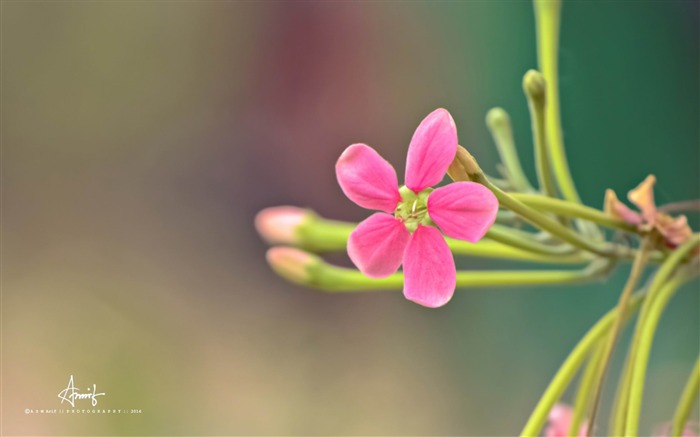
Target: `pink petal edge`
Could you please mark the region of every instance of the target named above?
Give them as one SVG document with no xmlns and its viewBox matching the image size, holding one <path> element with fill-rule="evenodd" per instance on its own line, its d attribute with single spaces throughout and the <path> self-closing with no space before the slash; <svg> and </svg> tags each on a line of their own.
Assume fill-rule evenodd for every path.
<svg viewBox="0 0 700 437">
<path fill-rule="evenodd" d="M 472 182 L 456 182 L 437 189 L 430 194 L 427 200 L 427 204 L 429 216 L 447 236 L 454 238 L 471 242 L 477 242 L 483 237 L 495 221 L 499 205 L 498 201 L 492 192 L 482 185 Z"/>
<path fill-rule="evenodd" d="M 400 199 L 397 176 L 394 168 L 373 149 L 365 144 L 352 144 L 342 153 L 336 164 L 336 174 L 339 185 L 347 197 L 358 205 L 368 209 L 393 212 Z"/>
<path fill-rule="evenodd" d="M 419 192 L 428 187 L 434 186 L 442 180 L 455 156 L 457 148 L 457 133 L 455 124 L 449 112 L 440 107 L 428 115 L 420 124 L 416 130 L 409 145 L 406 168 L 405 179 L 406 185 L 415 192 Z"/>
<path fill-rule="evenodd" d="M 426 307 L 435 308 L 445 305 L 453 296 L 456 285 L 456 270 L 454 260 L 451 252 L 439 230 L 430 226 L 419 226 L 412 235 L 405 252 L 404 259 L 404 295 L 407 299 Z"/>
<path fill-rule="evenodd" d="M 362 273 L 368 277 L 377 278 L 386 277 L 396 272 L 401 265 L 406 247 L 411 235 L 403 223 L 392 216 L 384 213 L 375 213 L 360 223 L 350 235 L 348 241 L 347 249 L 349 257 Z"/>
</svg>

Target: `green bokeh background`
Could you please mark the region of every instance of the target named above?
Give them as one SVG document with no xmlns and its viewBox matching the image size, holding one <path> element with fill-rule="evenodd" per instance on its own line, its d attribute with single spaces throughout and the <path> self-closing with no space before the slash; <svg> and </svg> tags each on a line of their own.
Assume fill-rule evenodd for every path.
<svg viewBox="0 0 700 437">
<path fill-rule="evenodd" d="M 345 199 L 335 181 L 333 164 L 345 146 L 358 141 L 373 145 L 403 174 L 406 147 L 418 122 L 435 107 L 449 108 L 457 123 L 461 142 L 493 173 L 497 157 L 482 119 L 489 108 L 500 105 L 510 112 L 522 160 L 533 177 L 529 118 L 521 87 L 522 73 L 536 66 L 533 10 L 530 2 L 4 2 L 2 8 L 2 433 L 9 435 L 516 435 L 559 364 L 587 328 L 617 301 L 627 266 L 602 283 L 571 287 L 460 290 L 447 307 L 431 311 L 404 300 L 399 293 L 326 295 L 287 283 L 273 275 L 264 261 L 265 246 L 252 229 L 253 217 L 260 208 L 281 204 L 308 206 L 328 217 L 358 221 L 368 214 Z M 564 133 L 571 167 L 584 203 L 600 207 L 606 187 L 623 194 L 650 173 L 656 174 L 658 203 L 700 197 L 699 164 L 698 9 L 697 2 L 570 2 L 564 4 L 560 67 Z M 655 424 L 668 420 L 700 344 L 697 284 L 683 290 L 669 307 L 654 344 L 641 428 L 650 433 Z M 97 384 L 102 408 L 142 409 L 142 415 L 25 415 L 25 409 L 61 408 L 56 396 L 73 374 L 79 387 Z M 513 264 L 460 258 L 460 268 L 494 268 Z"/>
</svg>

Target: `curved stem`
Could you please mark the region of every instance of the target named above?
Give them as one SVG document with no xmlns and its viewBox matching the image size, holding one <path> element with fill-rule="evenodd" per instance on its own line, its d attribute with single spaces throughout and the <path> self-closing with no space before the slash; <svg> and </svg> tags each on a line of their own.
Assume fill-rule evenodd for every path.
<svg viewBox="0 0 700 437">
<path fill-rule="evenodd" d="M 527 192 L 534 191 L 522 168 L 516 149 L 511 126 L 510 119 L 506 111 L 501 108 L 493 108 L 487 114 L 486 119 L 486 123 L 490 131 L 504 167 L 505 172 L 514 189 L 521 192 Z"/>
<path fill-rule="evenodd" d="M 542 243 L 534 239 L 534 236 L 528 234 L 528 233 L 497 225 L 493 225 L 486 234 L 485 236 L 493 240 L 513 247 L 532 252 L 548 255 L 555 255 L 570 254 L 574 251 L 572 247 L 568 245 L 561 245 L 555 246 Z"/>
<path fill-rule="evenodd" d="M 596 344 L 611 328 L 618 316 L 618 308 L 609 312 L 594 325 L 578 343 L 566 359 L 548 386 L 520 434 L 524 437 L 537 436 L 542 428 L 551 409 L 564 392 L 566 388 L 573 378 L 587 355 Z M 630 314 L 637 309 L 644 298 L 644 294 L 636 294 L 630 301 L 626 313 Z"/>
<path fill-rule="evenodd" d="M 596 416 L 601 397 L 602 389 L 615 345 L 617 341 L 625 319 L 625 310 L 642 273 L 647 260 L 650 247 L 653 243 L 653 239 L 647 236 L 642 243 L 642 247 L 635 258 L 630 275 L 621 294 L 618 304 L 618 316 L 606 342 L 604 355 L 598 372 L 600 376 L 593 392 L 593 404 L 590 417 L 590 423 L 587 432 L 588 437 L 592 436 L 592 431 L 595 425 Z"/>
<path fill-rule="evenodd" d="M 630 345 L 629 350 L 620 380 L 615 399 L 611 424 L 611 435 L 624 435 L 629 407 L 634 363 L 638 353 L 642 326 L 647 315 L 654 296 L 658 293 L 663 284 L 667 283 L 670 277 L 677 267 L 700 242 L 699 236 L 695 234 L 693 238 L 675 250 L 671 254 L 663 263 L 656 273 L 649 286 L 649 297 L 642 307 Z"/>
<path fill-rule="evenodd" d="M 583 282 L 596 278 L 606 273 L 609 266 L 604 263 L 595 263 L 582 270 L 518 271 L 458 271 L 456 277 L 456 287 L 520 286 L 535 285 L 566 284 Z M 365 276 L 358 270 L 334 266 L 319 259 L 312 265 L 307 268 L 307 285 L 327 291 L 360 291 L 399 290 L 403 288 L 404 277 L 403 273 L 397 273 L 385 278 L 370 278 Z"/>
<path fill-rule="evenodd" d="M 534 0 L 536 24 L 539 69 L 546 80 L 546 93 L 547 97 L 546 114 L 546 122 L 548 155 L 551 161 L 557 184 L 564 198 L 572 202 L 580 203 L 580 198 L 575 187 L 566 158 L 560 119 L 560 105 L 558 89 L 558 70 L 557 57 L 558 53 L 561 1 L 557 0 Z"/>
<path fill-rule="evenodd" d="M 693 277 L 693 275 L 679 275 L 667 283 L 661 288 L 656 296 L 651 295 L 651 288 L 649 297 L 651 304 L 641 328 L 638 350 L 633 362 L 629 401 L 624 435 L 637 436 L 638 426 L 642 403 L 647 366 L 655 332 L 662 313 L 668 302 L 679 287 Z"/>
<path fill-rule="evenodd" d="M 476 182 L 480 182 L 492 191 L 499 201 L 501 205 L 520 215 L 524 219 L 534 225 L 581 249 L 591 253 L 605 257 L 611 257 L 615 256 L 614 251 L 608 246 L 592 240 L 584 238 L 569 228 L 555 221 L 522 203 L 496 187 L 487 180 L 482 174 L 480 179 L 475 179 Z"/>
<path fill-rule="evenodd" d="M 686 423 L 690 415 L 694 404 L 700 390 L 700 359 L 699 357 L 692 369 L 692 370 L 675 411 L 672 424 L 671 436 L 676 437 L 681 435 L 684 429 Z"/>
<path fill-rule="evenodd" d="M 541 73 L 530 69 L 525 75 L 523 81 L 523 86 L 528 102 L 532 128 L 536 171 L 540 189 L 549 197 L 556 197 L 556 189 L 552 173 L 551 165 L 546 144 L 547 140 L 545 129 L 545 121 L 546 81 Z"/>
<path fill-rule="evenodd" d="M 590 401 L 596 381 L 600 374 L 601 362 L 604 356 L 605 344 L 601 341 L 590 355 L 588 363 L 580 381 L 578 389 L 568 435 L 571 436 L 577 436 L 580 434 L 579 430 Z M 590 428 L 590 422 L 587 426 Z"/>
<path fill-rule="evenodd" d="M 465 255 L 489 258 L 495 258 L 547 263 L 562 264 L 581 263 L 590 261 L 590 257 L 586 257 L 579 254 L 566 254 L 554 252 L 548 254 L 542 253 L 552 246 L 536 242 L 533 237 L 533 244 L 528 245 L 526 240 L 516 231 L 499 226 L 494 226 L 496 235 L 503 237 L 500 242 L 483 239 L 475 244 L 450 238 L 446 238 L 450 250 L 456 255 Z M 349 235 L 358 224 L 354 223 L 328 220 L 316 216 L 297 228 L 296 233 L 301 247 L 312 252 L 321 252 L 341 250 L 345 249 Z M 521 249 L 524 247 L 536 248 L 535 251 Z M 508 241 L 516 246 L 501 244 Z"/>
<path fill-rule="evenodd" d="M 534 194 L 510 193 L 512 197 L 531 207 L 543 211 L 550 212 L 569 217 L 584 219 L 609 228 L 634 233 L 640 233 L 635 226 L 614 218 L 599 210 L 584 205 L 563 200 Z"/>
</svg>

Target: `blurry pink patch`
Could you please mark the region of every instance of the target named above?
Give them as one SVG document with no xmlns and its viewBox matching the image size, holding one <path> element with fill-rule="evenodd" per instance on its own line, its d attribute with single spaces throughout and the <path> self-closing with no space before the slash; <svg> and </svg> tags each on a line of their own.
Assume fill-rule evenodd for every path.
<svg viewBox="0 0 700 437">
<path fill-rule="evenodd" d="M 548 417 L 548 426 L 545 428 L 544 437 L 567 437 L 573 416 L 573 409 L 567 405 L 559 403 L 552 408 Z M 587 433 L 587 422 L 584 422 L 581 426 L 579 432 L 579 437 L 585 437 Z"/>
<path fill-rule="evenodd" d="M 379 211 L 360 223 L 350 236 L 348 242 L 348 255 L 361 272 L 370 277 L 386 277 L 396 272 L 403 263 L 405 276 L 404 293 L 406 298 L 426 307 L 438 307 L 447 303 L 453 295 L 456 283 L 456 271 L 453 257 L 443 236 L 433 225 L 437 224 L 447 236 L 472 242 L 480 240 L 495 221 L 498 203 L 494 195 L 482 185 L 470 182 L 458 182 L 434 190 L 430 187 L 440 182 L 454 159 L 457 148 L 457 131 L 451 115 L 444 109 L 436 109 L 422 121 L 415 132 L 409 146 L 405 176 L 406 186 L 399 188 L 396 173 L 392 166 L 373 149 L 365 144 L 352 144 L 342 154 L 336 163 L 336 175 L 341 188 L 348 198 L 360 206 Z"/>
<path fill-rule="evenodd" d="M 700 423 L 694 422 L 690 422 L 686 424 L 686 425 L 682 433 L 681 432 L 681 437 L 700 437 Z M 672 424 L 669 422 L 663 424 L 656 428 L 652 435 L 655 437 L 671 437 L 672 433 L 671 434 Z"/>
</svg>

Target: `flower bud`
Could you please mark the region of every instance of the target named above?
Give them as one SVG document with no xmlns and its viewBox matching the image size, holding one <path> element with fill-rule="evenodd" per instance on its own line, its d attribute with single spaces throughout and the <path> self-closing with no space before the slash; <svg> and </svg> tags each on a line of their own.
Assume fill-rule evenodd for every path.
<svg viewBox="0 0 700 437">
<path fill-rule="evenodd" d="M 523 79 L 523 88 L 529 99 L 538 104 L 544 104 L 546 92 L 546 82 L 544 76 L 539 72 L 535 70 L 529 70 L 525 75 Z"/>
<path fill-rule="evenodd" d="M 290 281 L 304 285 L 308 285 L 312 277 L 312 275 L 309 269 L 314 266 L 319 264 L 320 260 L 318 257 L 302 250 L 288 247 L 273 247 L 268 250 L 266 256 L 267 261 L 272 268 L 277 274 Z"/>
<path fill-rule="evenodd" d="M 262 209 L 255 217 L 255 228 L 265 241 L 271 244 L 281 244 L 296 245 L 300 244 L 300 239 L 297 231 L 301 225 L 305 223 L 310 218 L 311 214 L 308 210 L 290 206 L 280 206 Z"/>
</svg>

